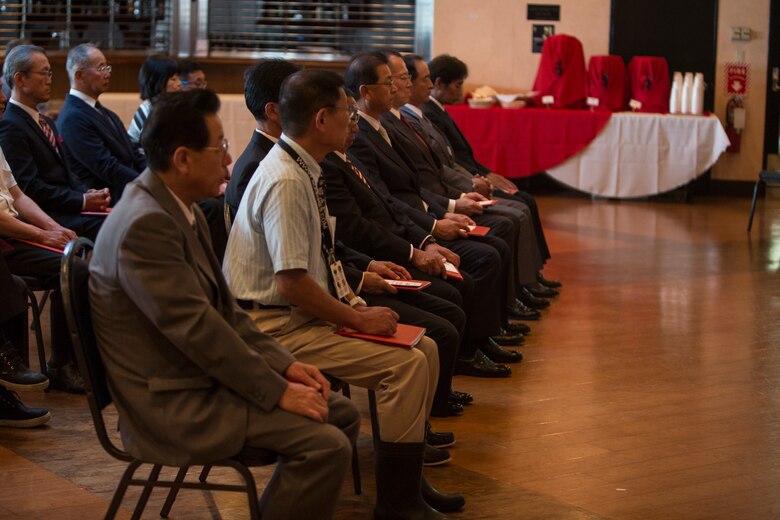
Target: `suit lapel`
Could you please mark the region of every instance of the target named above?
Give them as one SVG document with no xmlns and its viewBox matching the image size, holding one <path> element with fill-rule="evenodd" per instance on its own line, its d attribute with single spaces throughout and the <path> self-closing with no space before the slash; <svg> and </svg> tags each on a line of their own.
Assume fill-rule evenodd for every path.
<svg viewBox="0 0 780 520">
<path fill-rule="evenodd" d="M 408 169 L 408 166 L 398 154 L 381 136 L 378 131 L 373 128 L 368 121 L 361 119 L 358 124 L 361 130 L 363 130 L 376 149 L 391 160 L 400 167 L 404 169 Z"/>
<path fill-rule="evenodd" d="M 59 154 L 54 151 L 49 140 L 38 123 L 25 111 L 19 107 L 9 102 L 6 108 L 10 111 L 14 112 L 30 129 L 41 141 L 50 152 L 57 157 L 59 161 L 65 164 L 63 157 L 64 150 L 62 148 L 58 138 L 59 134 L 57 133 L 53 123 L 49 119 L 47 121 L 52 129 Z"/>
</svg>

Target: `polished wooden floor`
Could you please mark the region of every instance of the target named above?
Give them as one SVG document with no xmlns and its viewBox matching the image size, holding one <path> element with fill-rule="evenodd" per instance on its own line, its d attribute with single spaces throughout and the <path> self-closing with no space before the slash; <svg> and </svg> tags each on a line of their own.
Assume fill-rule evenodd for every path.
<svg viewBox="0 0 780 520">
<path fill-rule="evenodd" d="M 525 360 L 510 379 L 498 381 L 456 377 L 456 389 L 474 393 L 477 402 L 462 417 L 435 421 L 435 428 L 457 432 L 451 465 L 426 470 L 429 479 L 444 489 L 465 492 L 468 506 L 457 518 L 488 519 L 544 518 L 549 519 L 779 519 L 780 513 L 780 201 L 760 202 L 751 238 L 745 233 L 748 199 L 699 199 L 693 204 L 654 201 L 618 202 L 542 197 L 540 203 L 554 257 L 545 273 L 566 283 L 561 295 L 534 328 L 524 352 Z M 49 406 L 54 417 L 48 426 L 34 430 L 0 429 L 0 518 L 101 518 L 122 469 L 98 447 L 83 398 L 58 393 L 22 395 L 28 404 Z M 247 518 L 243 497 L 225 493 L 181 492 L 171 518 Z M 345 481 L 337 515 L 339 519 L 369 518 L 373 501 L 370 430 L 366 422 L 360 444 L 365 490 L 362 496 L 354 495 L 349 481 Z M 156 518 L 162 500 L 160 491 L 153 496 L 144 518 Z M 366 412 L 364 392 L 358 392 L 358 405 Z M 219 471 L 213 478 L 230 481 L 231 474 Z M 134 493 L 124 501 L 128 519 Z M 269 477 L 267 469 L 256 472 L 261 482 Z"/>
</svg>

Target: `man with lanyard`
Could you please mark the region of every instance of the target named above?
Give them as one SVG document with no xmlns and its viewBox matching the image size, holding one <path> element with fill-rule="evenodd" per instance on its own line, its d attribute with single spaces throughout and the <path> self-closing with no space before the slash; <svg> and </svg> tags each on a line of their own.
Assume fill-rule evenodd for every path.
<svg viewBox="0 0 780 520">
<path fill-rule="evenodd" d="M 335 221 L 327 212 L 319 164 L 327 153 L 342 147 L 350 120 L 342 79 L 329 71 L 304 70 L 285 79 L 279 101 L 283 135 L 259 166 L 258 172 L 250 181 L 233 225 L 223 266 L 228 283 L 262 331 L 272 335 L 297 358 L 351 384 L 376 390 L 380 441 L 376 445 L 377 518 L 435 518 L 439 515 L 422 499 L 421 486 L 429 496 L 438 494 L 421 479 L 426 419 L 430 411 L 439 368 L 435 342 L 426 337 L 410 350 L 335 335 L 337 327 L 345 327 L 369 334 L 390 335 L 396 331 L 397 314 L 386 307 L 369 307 L 348 288 L 340 263 L 333 260 L 333 234 Z"/>
</svg>

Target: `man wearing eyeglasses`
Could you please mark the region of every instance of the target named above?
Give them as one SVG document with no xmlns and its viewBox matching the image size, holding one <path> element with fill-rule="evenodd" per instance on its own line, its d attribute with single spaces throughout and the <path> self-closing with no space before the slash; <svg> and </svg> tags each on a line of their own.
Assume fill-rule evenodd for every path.
<svg viewBox="0 0 780 520">
<path fill-rule="evenodd" d="M 48 214 L 61 225 L 83 236 L 94 239 L 103 221 L 103 217 L 86 216 L 81 212 L 105 212 L 111 201 L 109 189 L 87 189 L 71 170 L 69 153 L 52 120 L 38 112 L 37 106 L 51 98 L 52 70 L 43 48 L 30 45 L 21 45 L 12 49 L 6 57 L 3 67 L 3 80 L 12 87 L 12 95 L 0 125 L 0 145 L 22 191 L 33 200 Z"/>
<path fill-rule="evenodd" d="M 73 159 L 72 170 L 88 188 L 109 188 L 112 200 L 116 202 L 120 198 L 126 184 L 136 178 L 146 167 L 146 159 L 136 146 L 132 144 L 119 117 L 99 102 L 99 96 L 109 89 L 112 67 L 108 65 L 104 55 L 95 45 L 86 43 L 75 46 L 68 54 L 66 65 L 71 88 L 57 121 L 57 126 Z"/>
</svg>

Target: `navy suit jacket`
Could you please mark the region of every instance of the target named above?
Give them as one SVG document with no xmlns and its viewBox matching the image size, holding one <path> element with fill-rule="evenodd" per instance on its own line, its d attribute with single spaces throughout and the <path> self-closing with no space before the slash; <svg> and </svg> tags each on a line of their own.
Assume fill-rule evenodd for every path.
<svg viewBox="0 0 780 520">
<path fill-rule="evenodd" d="M 465 137 L 449 114 L 434 102 L 429 100 L 420 107 L 425 115 L 432 123 L 438 127 L 447 138 L 452 146 L 456 161 L 474 174 L 485 175 L 491 172 L 491 170 L 477 161 L 474 157 L 473 150 Z"/>
<path fill-rule="evenodd" d="M 387 196 L 392 196 L 397 202 L 396 207 L 400 209 L 413 221 L 425 230 L 431 230 L 437 218 L 441 218 L 446 211 L 446 207 L 439 204 L 434 200 L 425 200 L 429 205 L 429 212 L 425 210 L 416 171 L 411 170 L 406 160 L 391 146 L 382 138 L 378 131 L 373 128 L 368 121 L 361 119 L 358 124 L 359 128 L 353 144 L 349 150 L 349 155 L 356 158 L 364 167 L 363 173 L 368 176 L 374 189 Z"/>
<path fill-rule="evenodd" d="M 247 146 L 236 161 L 231 174 L 231 178 L 225 192 L 225 201 L 231 209 L 234 215 L 237 210 L 247 186 L 262 159 L 267 155 L 275 143 L 259 132 L 253 130 L 253 134 Z"/>
<path fill-rule="evenodd" d="M 102 113 L 79 98 L 69 94 L 57 119 L 57 127 L 64 140 L 73 159 L 71 163 L 72 170 L 87 188 L 101 189 L 108 187 L 111 193 L 112 201 L 116 201 L 120 198 L 126 184 L 136 178 L 146 167 L 146 159 L 136 146 L 132 144 L 119 117 L 113 112 L 103 107 Z"/>
<path fill-rule="evenodd" d="M 21 190 L 32 199 L 47 213 L 59 222 L 80 213 L 84 203 L 83 195 L 86 189 L 69 167 L 67 150 L 58 133 L 54 122 L 42 115 L 52 129 L 57 143 L 57 152 L 52 146 L 41 128 L 35 120 L 21 108 L 9 102 L 0 125 L 0 145 Z"/>
<path fill-rule="evenodd" d="M 383 195 L 365 184 L 352 170 L 349 165 L 334 153 L 329 153 L 321 164 L 325 185 L 327 203 L 330 214 L 337 218 L 336 235 L 338 240 L 373 257 L 391 261 L 403 265 L 408 265 L 411 249 L 410 244 L 418 249 L 429 234 L 410 220 L 403 212 L 395 211 L 392 206 L 392 202 L 385 199 Z M 358 162 L 355 166 L 366 176 L 361 166 Z M 373 186 L 370 181 L 367 176 L 368 185 Z"/>
</svg>

